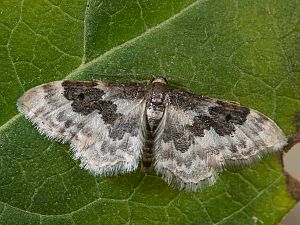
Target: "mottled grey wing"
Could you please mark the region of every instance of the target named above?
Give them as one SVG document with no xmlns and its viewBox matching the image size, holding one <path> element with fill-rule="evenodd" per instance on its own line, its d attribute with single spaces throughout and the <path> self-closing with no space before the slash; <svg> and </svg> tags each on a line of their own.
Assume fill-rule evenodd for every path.
<svg viewBox="0 0 300 225">
<path fill-rule="evenodd" d="M 98 81 L 89 82 L 77 81 L 56 81 L 33 88 L 25 93 L 18 101 L 18 109 L 35 124 L 41 133 L 45 134 L 50 138 L 64 142 L 70 142 L 74 153 L 75 158 L 79 158 L 83 167 L 96 174 L 110 174 L 131 171 L 137 168 L 141 153 L 143 142 L 142 131 L 145 118 L 144 111 L 145 107 L 145 103 L 143 99 L 143 92 L 145 88 L 145 84 L 111 84 Z"/>
<path fill-rule="evenodd" d="M 188 190 L 197 190 L 204 184 L 210 184 L 214 183 L 217 173 L 226 164 L 246 164 L 268 152 L 274 152 L 280 150 L 287 143 L 287 139 L 282 132 L 273 121 L 257 111 L 246 108 L 234 103 L 197 95 L 181 91 L 172 91 L 169 95 L 164 117 L 158 131 L 155 148 L 155 158 L 156 162 L 155 167 L 168 183 L 176 183 L 180 188 Z"/>
</svg>

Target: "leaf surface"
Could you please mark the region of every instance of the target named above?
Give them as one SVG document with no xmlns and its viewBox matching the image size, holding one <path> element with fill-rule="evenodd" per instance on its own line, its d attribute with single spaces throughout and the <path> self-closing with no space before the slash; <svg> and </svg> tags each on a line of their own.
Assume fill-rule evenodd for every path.
<svg viewBox="0 0 300 225">
<path fill-rule="evenodd" d="M 296 131 L 293 121 L 300 109 L 299 50 L 299 1 L 258 1 L 254 0 L 242 1 L 194 1 L 190 0 L 172 1 L 107 1 L 89 1 L 87 5 L 82 1 L 47 1 L 1 1 L 0 6 L 0 68 L 0 165 L 0 224 L 277 224 L 295 202 L 286 190 L 285 179 L 277 156 L 267 157 L 247 168 L 228 169 L 221 174 L 216 184 L 197 193 L 185 193 L 167 186 L 164 181 L 153 173 L 146 175 L 138 171 L 117 177 L 95 177 L 79 167 L 79 162 L 72 159 L 69 146 L 50 141 L 38 133 L 36 129 L 15 110 L 15 102 L 24 91 L 39 84 L 64 78 L 75 79 L 102 79 L 122 81 L 150 79 L 162 75 L 168 78 L 171 86 L 183 88 L 196 93 L 235 101 L 262 112 L 276 121 L 288 136 Z"/>
</svg>

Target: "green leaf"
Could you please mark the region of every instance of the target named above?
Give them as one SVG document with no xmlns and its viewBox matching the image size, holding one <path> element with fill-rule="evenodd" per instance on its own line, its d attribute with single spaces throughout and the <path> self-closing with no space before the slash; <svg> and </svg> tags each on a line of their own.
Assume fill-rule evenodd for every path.
<svg viewBox="0 0 300 225">
<path fill-rule="evenodd" d="M 267 157 L 250 167 L 227 170 L 222 173 L 215 185 L 196 193 L 181 192 L 166 185 L 164 181 L 154 173 L 147 175 L 139 172 L 113 177 L 95 177 L 79 167 L 79 162 L 72 159 L 69 146 L 50 141 L 38 133 L 36 129 L 16 111 L 15 102 L 24 91 L 39 84 L 64 78 L 75 79 L 141 80 L 163 75 L 175 86 L 179 86 L 196 93 L 235 101 L 264 113 L 276 121 L 288 136 L 296 131 L 293 122 L 295 115 L 300 112 L 299 44 L 299 21 L 300 3 L 296 0 L 286 1 L 282 0 L 270 1 L 246 0 L 194 1 L 190 0 L 170 1 L 123 0 L 119 1 L 89 1 L 87 5 L 82 1 L 53 0 L 19 1 L 6 0 L 0 2 L 0 125 L 0 224 L 277 224 L 295 202 L 285 188 L 285 178 L 277 156 Z"/>
</svg>

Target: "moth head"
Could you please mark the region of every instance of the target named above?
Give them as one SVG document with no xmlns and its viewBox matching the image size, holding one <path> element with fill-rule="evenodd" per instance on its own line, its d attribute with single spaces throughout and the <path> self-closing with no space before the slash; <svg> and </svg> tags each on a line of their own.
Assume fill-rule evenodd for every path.
<svg viewBox="0 0 300 225">
<path fill-rule="evenodd" d="M 159 78 L 155 78 L 150 82 L 153 83 L 158 83 L 167 84 L 167 80 L 166 79 L 162 77 L 157 77 Z"/>
</svg>

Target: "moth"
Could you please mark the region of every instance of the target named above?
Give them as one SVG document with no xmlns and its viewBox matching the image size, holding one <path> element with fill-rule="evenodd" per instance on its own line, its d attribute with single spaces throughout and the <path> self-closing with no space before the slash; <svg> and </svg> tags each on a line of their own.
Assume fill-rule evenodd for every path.
<svg viewBox="0 0 300 225">
<path fill-rule="evenodd" d="M 70 142 L 75 160 L 80 158 L 81 166 L 95 175 L 114 175 L 137 170 L 140 160 L 142 170 L 147 172 L 153 169 L 168 183 L 188 191 L 196 191 L 205 185 L 212 185 L 215 181 L 218 173 L 225 165 L 239 165 L 248 164 L 265 154 L 280 151 L 287 143 L 287 139 L 281 130 L 271 119 L 256 111 L 242 106 L 236 103 L 198 95 L 186 91 L 169 89 L 165 78 L 157 78 L 150 81 L 127 83 L 122 83 L 98 81 L 84 81 L 64 80 L 43 84 L 29 90 L 19 99 L 17 104 L 19 111 L 35 124 L 40 132 L 55 140 L 63 142 Z"/>
</svg>

